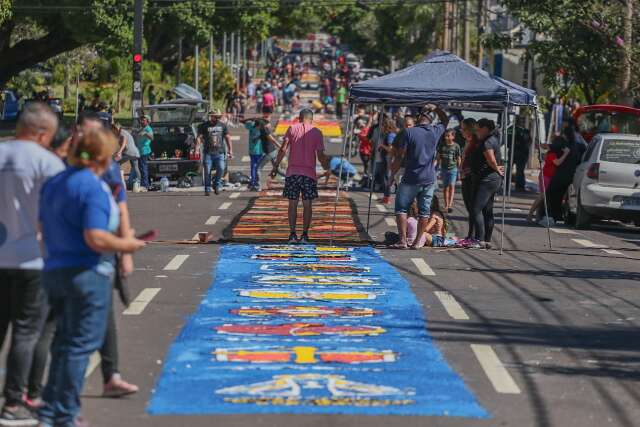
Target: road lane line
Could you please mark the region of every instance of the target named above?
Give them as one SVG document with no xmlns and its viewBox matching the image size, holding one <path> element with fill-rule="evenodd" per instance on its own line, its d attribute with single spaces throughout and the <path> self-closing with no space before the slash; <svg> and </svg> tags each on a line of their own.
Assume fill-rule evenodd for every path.
<svg viewBox="0 0 640 427">
<path fill-rule="evenodd" d="M 521 212 L 524 210 L 517 208 L 510 208 L 510 211 L 517 212 Z"/>
<path fill-rule="evenodd" d="M 231 193 L 229 197 L 231 199 L 237 199 L 240 195 L 242 193 L 236 192 L 232 193 Z"/>
<path fill-rule="evenodd" d="M 555 233 L 560 234 L 579 235 L 581 234 L 571 229 L 555 228 L 551 228 L 549 229 Z"/>
<path fill-rule="evenodd" d="M 210 216 L 205 223 L 205 225 L 214 225 L 218 221 L 220 217 L 218 216 Z M 196 235 L 197 237 L 197 234 Z"/>
<path fill-rule="evenodd" d="M 230 138 L 233 141 L 239 141 L 241 137 L 240 135 L 231 135 Z"/>
<path fill-rule="evenodd" d="M 385 218 L 385 221 L 388 226 L 396 226 L 396 222 L 394 218 Z"/>
<path fill-rule="evenodd" d="M 608 248 L 608 246 L 600 244 L 598 244 L 586 239 L 570 239 L 574 242 L 585 247 L 590 248 L 602 248 L 600 249 Z"/>
<path fill-rule="evenodd" d="M 250 156 L 244 156 L 241 158 L 241 162 L 250 162 Z"/>
<path fill-rule="evenodd" d="M 381 204 L 376 204 L 376 209 L 377 207 L 378 211 L 383 212 L 387 212 L 387 210 L 385 206 Z"/>
<path fill-rule="evenodd" d="M 90 355 L 89 363 L 86 368 L 84 377 L 85 379 L 90 377 L 91 375 L 100 364 L 101 360 L 101 358 L 99 352 L 100 351 L 96 351 Z"/>
<path fill-rule="evenodd" d="M 219 207 L 220 210 L 226 210 L 230 207 L 232 203 L 230 202 L 223 202 Z"/>
<path fill-rule="evenodd" d="M 177 255 L 165 266 L 163 270 L 178 270 L 186 259 L 190 256 L 188 255 L 184 255 L 180 254 L 182 255 Z M 197 240 L 197 235 L 196 238 Z"/>
<path fill-rule="evenodd" d="M 434 276 L 436 275 L 432 268 L 421 258 L 412 258 L 411 260 L 417 268 L 420 273 L 421 274 L 425 276 Z"/>
<path fill-rule="evenodd" d="M 196 233 L 191 240 L 194 241 L 199 241 L 199 233 Z"/>
<path fill-rule="evenodd" d="M 471 348 L 488 378 L 492 384 L 496 392 L 506 394 L 520 394 L 521 391 L 517 384 L 504 366 L 491 346 L 482 344 L 471 344 Z"/>
<path fill-rule="evenodd" d="M 451 317 L 456 320 L 469 320 L 468 316 L 462 307 L 455 298 L 455 297 L 448 292 L 444 291 L 436 291 L 435 294 L 449 315 Z"/>
<path fill-rule="evenodd" d="M 123 315 L 138 315 L 142 313 L 146 307 L 156 295 L 160 292 L 161 288 L 144 288 L 140 293 L 123 313 Z"/>
<path fill-rule="evenodd" d="M 612 249 L 602 249 L 603 252 L 613 255 L 628 257 L 629 256 L 620 251 Z"/>
<path fill-rule="evenodd" d="M 378 200 L 378 196 L 375 194 L 371 194 L 371 198 L 373 201 L 377 201 Z"/>
</svg>

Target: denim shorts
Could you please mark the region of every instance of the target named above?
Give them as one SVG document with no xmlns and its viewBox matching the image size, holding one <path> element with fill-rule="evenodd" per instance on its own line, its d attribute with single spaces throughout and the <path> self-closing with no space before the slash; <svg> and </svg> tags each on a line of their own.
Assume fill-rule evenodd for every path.
<svg viewBox="0 0 640 427">
<path fill-rule="evenodd" d="M 454 168 L 449 170 L 443 169 L 441 172 L 442 182 L 444 187 L 446 187 L 450 185 L 455 185 L 457 178 L 458 172 L 458 168 Z"/>
<path fill-rule="evenodd" d="M 416 200 L 420 217 L 429 217 L 432 198 L 436 187 L 435 183 L 424 185 L 411 184 L 401 183 L 398 188 L 395 201 L 395 214 L 406 214 L 414 200 Z"/>
</svg>

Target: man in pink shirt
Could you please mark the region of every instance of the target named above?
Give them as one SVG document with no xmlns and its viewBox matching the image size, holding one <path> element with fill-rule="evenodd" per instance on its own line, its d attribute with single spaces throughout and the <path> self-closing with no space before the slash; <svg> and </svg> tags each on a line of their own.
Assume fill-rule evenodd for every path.
<svg viewBox="0 0 640 427">
<path fill-rule="evenodd" d="M 303 232 L 299 243 L 309 243 L 308 231 L 310 227 L 312 218 L 312 200 L 318 197 L 316 170 L 316 158 L 326 170 L 329 169 L 328 160 L 324 153 L 323 135 L 320 130 L 313 126 L 313 112 L 307 108 L 300 112 L 299 117 L 300 122 L 290 127 L 285 134 L 283 143 L 278 154 L 271 176 L 275 178 L 280 163 L 288 151 L 288 165 L 283 196 L 289 199 L 288 217 L 290 228 L 289 244 L 298 242 L 296 231 L 297 209 L 300 196 L 302 194 L 304 212 L 303 217 Z"/>
</svg>

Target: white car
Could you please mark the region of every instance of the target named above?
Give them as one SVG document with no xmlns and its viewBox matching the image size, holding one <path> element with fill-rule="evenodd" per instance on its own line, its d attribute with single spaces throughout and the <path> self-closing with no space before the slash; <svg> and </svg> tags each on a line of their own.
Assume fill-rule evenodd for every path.
<svg viewBox="0 0 640 427">
<path fill-rule="evenodd" d="M 578 166 L 568 193 L 567 219 L 574 221 L 576 228 L 587 228 L 595 219 L 612 219 L 624 221 L 631 221 L 640 227 L 640 136 L 629 134 L 601 134 L 594 136 L 583 156 L 582 161 Z"/>
</svg>

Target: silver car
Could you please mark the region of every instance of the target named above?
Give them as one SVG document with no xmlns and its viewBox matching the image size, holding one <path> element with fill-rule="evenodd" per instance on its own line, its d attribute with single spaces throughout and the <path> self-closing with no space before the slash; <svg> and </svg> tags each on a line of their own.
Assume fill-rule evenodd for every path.
<svg viewBox="0 0 640 427">
<path fill-rule="evenodd" d="M 573 183 L 569 188 L 567 213 L 570 221 L 574 220 L 576 228 L 588 228 L 593 221 L 599 219 L 612 219 L 624 221 L 630 221 L 640 226 L 640 136 L 628 134 L 601 134 L 594 136 L 575 173 Z"/>
</svg>

